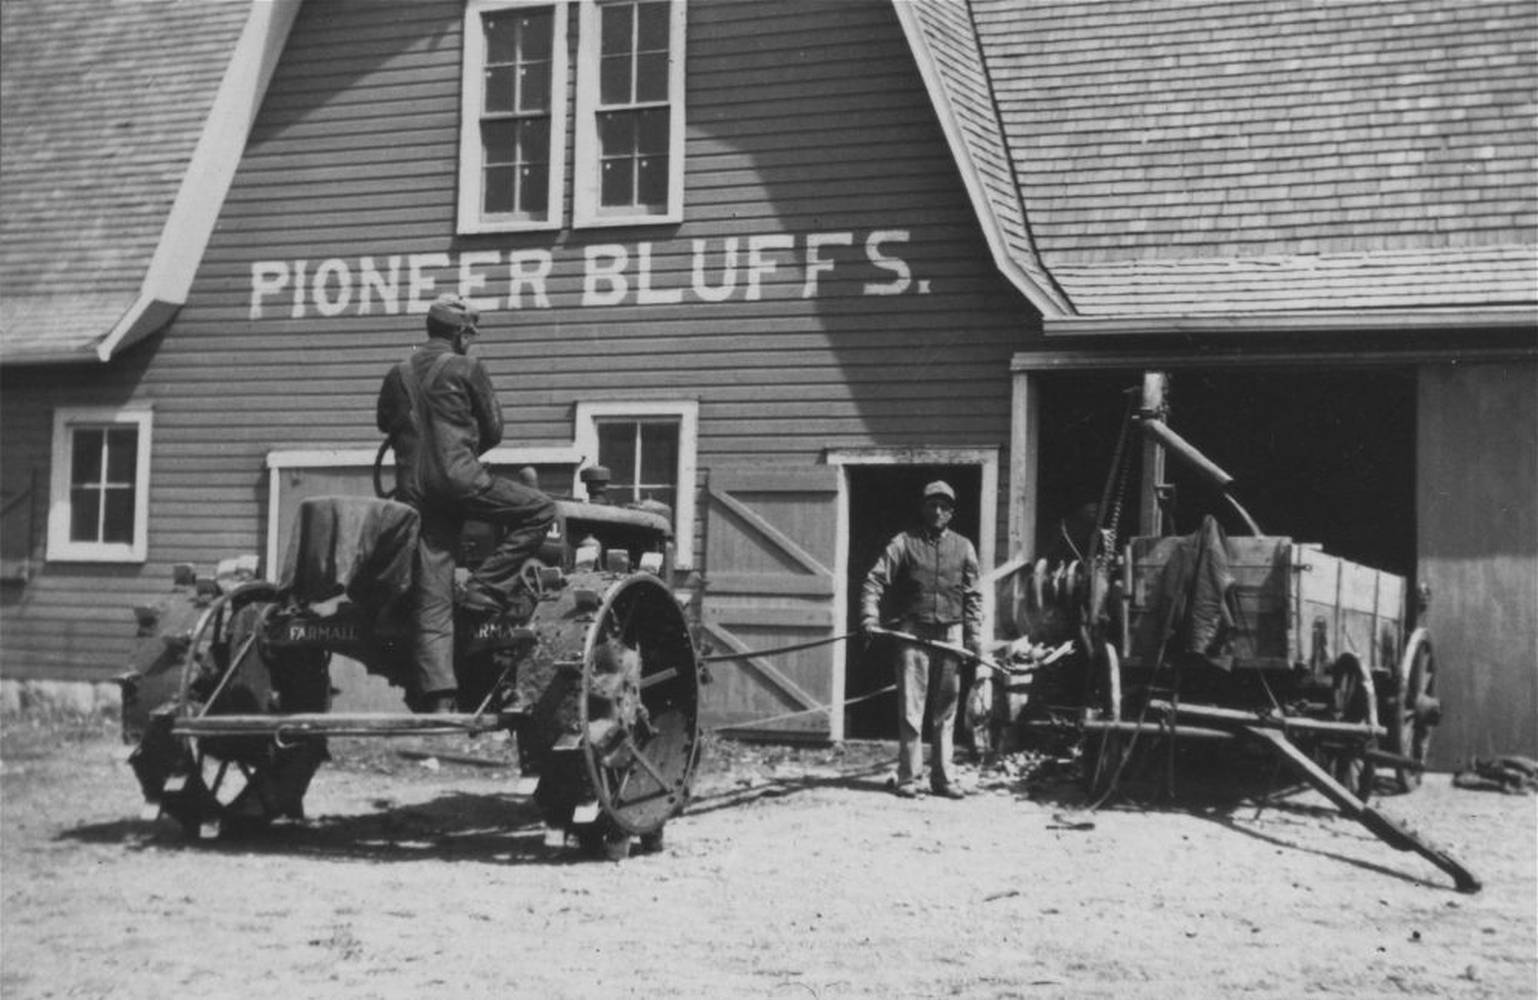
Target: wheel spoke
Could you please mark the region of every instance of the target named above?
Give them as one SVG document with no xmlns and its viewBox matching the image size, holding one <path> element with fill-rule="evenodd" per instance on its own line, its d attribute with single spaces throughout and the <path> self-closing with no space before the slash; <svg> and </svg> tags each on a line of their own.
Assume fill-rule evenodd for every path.
<svg viewBox="0 0 1538 1000">
<path fill-rule="evenodd" d="M 670 667 L 642 677 L 639 686 L 643 690 L 673 679 L 680 675 L 677 667 Z"/>
<path fill-rule="evenodd" d="M 640 748 L 635 742 L 633 738 L 627 738 L 625 746 L 629 749 L 635 760 L 660 785 L 665 788 L 670 786 L 669 780 L 664 776 L 659 768 Z"/>
</svg>

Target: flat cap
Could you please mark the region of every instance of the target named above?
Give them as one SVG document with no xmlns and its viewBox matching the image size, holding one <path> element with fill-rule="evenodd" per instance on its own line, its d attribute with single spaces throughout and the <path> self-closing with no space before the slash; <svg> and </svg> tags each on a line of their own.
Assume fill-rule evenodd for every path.
<svg viewBox="0 0 1538 1000">
<path fill-rule="evenodd" d="M 478 311 L 473 308 L 459 296 L 447 293 L 437 297 L 428 309 L 428 318 L 433 321 L 456 327 L 468 326 L 472 329 L 477 328 L 479 316 Z"/>
<path fill-rule="evenodd" d="M 924 500 L 937 496 L 944 497 L 954 505 L 956 499 L 955 492 L 947 482 L 936 480 L 925 486 L 923 493 Z"/>
</svg>

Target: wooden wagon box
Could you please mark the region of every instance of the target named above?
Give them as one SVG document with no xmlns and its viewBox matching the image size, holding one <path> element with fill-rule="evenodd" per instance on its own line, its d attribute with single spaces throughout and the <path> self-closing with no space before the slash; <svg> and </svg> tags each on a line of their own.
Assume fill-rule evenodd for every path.
<svg viewBox="0 0 1538 1000">
<path fill-rule="evenodd" d="M 1229 576 L 1233 577 L 1238 626 L 1231 645 L 1235 669 L 1274 669 L 1307 668 L 1318 675 L 1343 654 L 1351 654 L 1371 669 L 1395 670 L 1405 622 L 1406 579 L 1326 553 L 1319 544 L 1297 543 L 1286 537 L 1231 537 L 1225 540 Z M 1127 546 L 1123 577 L 1122 658 L 1129 665 L 1155 667 L 1162 637 L 1159 590 L 1167 564 L 1185 538 L 1171 537 L 1134 537 Z"/>
</svg>

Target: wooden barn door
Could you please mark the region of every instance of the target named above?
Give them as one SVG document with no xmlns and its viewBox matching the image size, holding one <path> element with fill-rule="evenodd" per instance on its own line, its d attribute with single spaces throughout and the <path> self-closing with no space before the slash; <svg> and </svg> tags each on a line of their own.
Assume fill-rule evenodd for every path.
<svg viewBox="0 0 1538 1000">
<path fill-rule="evenodd" d="M 836 468 L 712 469 L 706 485 L 706 595 L 702 622 L 715 654 L 748 652 L 831 638 L 838 622 L 834 613 L 838 489 Z M 712 663 L 713 683 L 705 687 L 701 721 L 708 727 L 725 727 L 738 734 L 825 741 L 832 735 L 832 718 L 825 707 L 834 701 L 835 646 L 826 643 L 807 650 Z"/>
</svg>

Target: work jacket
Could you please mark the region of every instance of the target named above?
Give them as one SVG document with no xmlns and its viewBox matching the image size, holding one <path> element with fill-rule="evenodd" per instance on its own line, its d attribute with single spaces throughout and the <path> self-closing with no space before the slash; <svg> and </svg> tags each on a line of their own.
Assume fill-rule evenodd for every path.
<svg viewBox="0 0 1538 1000">
<path fill-rule="evenodd" d="M 882 598 L 889 595 L 891 615 L 904 625 L 963 625 L 963 640 L 970 646 L 978 641 L 981 628 L 981 593 L 978 587 L 979 567 L 975 549 L 968 539 L 948 529 L 936 533 L 921 529 L 902 532 L 891 540 L 867 576 L 862 589 L 862 621 L 866 624 L 879 624 Z"/>
<path fill-rule="evenodd" d="M 502 411 L 486 370 L 479 360 L 455 353 L 447 339 L 431 338 L 388 372 L 380 391 L 376 414 L 378 429 L 394 436 L 398 498 L 417 507 L 453 508 L 460 502 L 489 488 L 493 479 L 478 457 L 501 442 L 503 428 Z"/>
</svg>

